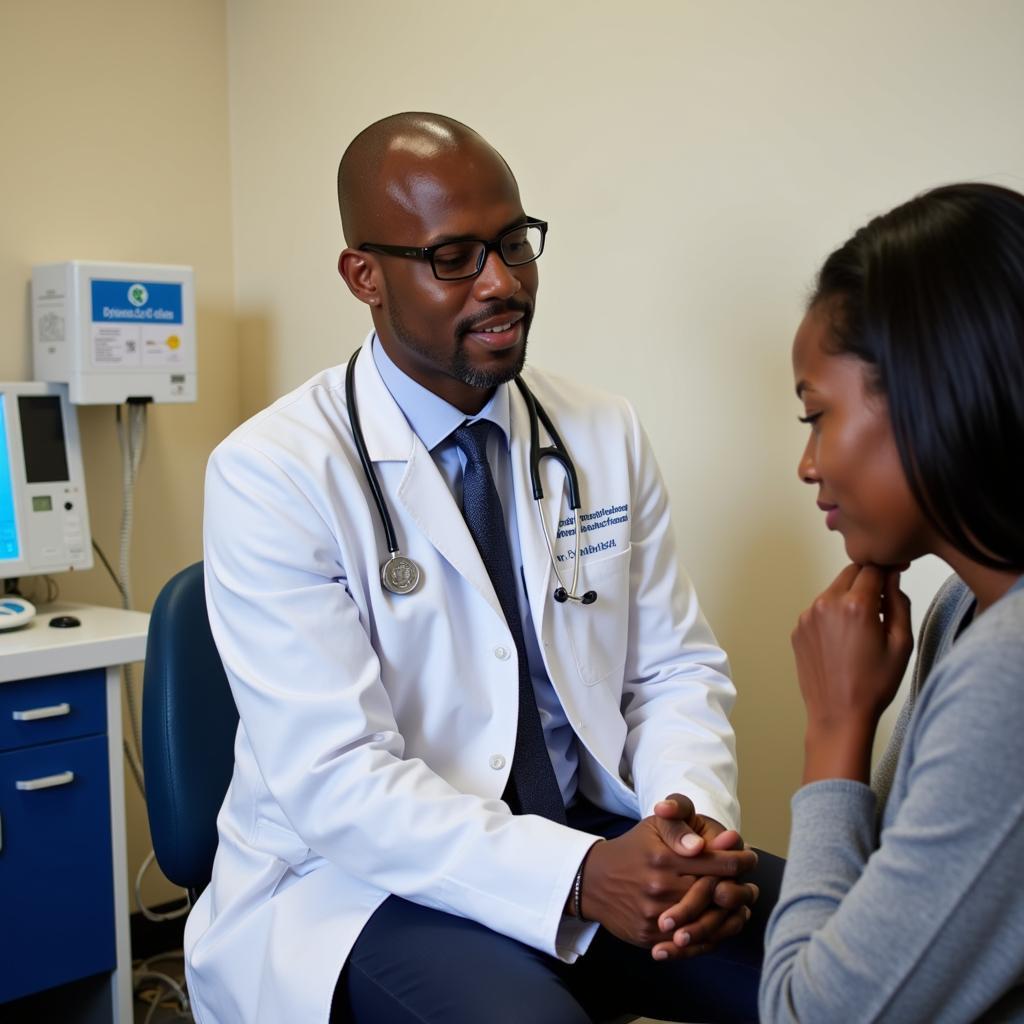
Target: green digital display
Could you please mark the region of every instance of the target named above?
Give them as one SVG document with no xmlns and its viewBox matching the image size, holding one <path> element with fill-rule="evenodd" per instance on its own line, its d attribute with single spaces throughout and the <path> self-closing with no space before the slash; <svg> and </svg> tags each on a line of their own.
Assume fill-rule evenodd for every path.
<svg viewBox="0 0 1024 1024">
<path fill-rule="evenodd" d="M 34 512 L 43 512 L 52 511 L 52 498 L 48 495 L 36 495 L 32 497 L 32 508 Z"/>
</svg>

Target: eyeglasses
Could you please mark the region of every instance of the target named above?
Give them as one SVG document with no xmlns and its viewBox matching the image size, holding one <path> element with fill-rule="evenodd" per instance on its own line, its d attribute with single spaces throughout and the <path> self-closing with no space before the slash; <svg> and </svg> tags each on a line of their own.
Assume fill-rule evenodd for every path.
<svg viewBox="0 0 1024 1024">
<path fill-rule="evenodd" d="M 423 260 L 428 260 L 437 279 L 451 281 L 476 277 L 483 270 L 489 252 L 496 251 L 506 266 L 515 267 L 534 262 L 542 254 L 548 225 L 546 221 L 530 220 L 506 231 L 493 240 L 463 239 L 425 247 L 408 247 L 370 243 L 361 244 L 358 250 Z"/>
</svg>

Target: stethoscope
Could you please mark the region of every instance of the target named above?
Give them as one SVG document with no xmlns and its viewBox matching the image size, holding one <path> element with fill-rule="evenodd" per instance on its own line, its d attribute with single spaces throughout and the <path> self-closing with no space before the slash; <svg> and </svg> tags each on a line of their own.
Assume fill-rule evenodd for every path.
<svg viewBox="0 0 1024 1024">
<path fill-rule="evenodd" d="M 558 584 L 553 594 L 554 601 L 561 603 L 571 601 L 586 605 L 594 603 L 598 597 L 594 589 L 578 594 L 580 555 L 580 510 L 579 485 L 575 468 L 559 436 L 547 414 L 520 376 L 515 376 L 515 382 L 527 405 L 530 428 L 529 460 L 531 485 L 541 527 L 554 575 Z M 351 430 L 358 455 L 384 530 L 389 556 L 381 565 L 381 582 L 385 589 L 396 595 L 408 594 L 415 590 L 421 578 L 421 570 L 415 561 L 401 554 L 387 504 L 374 469 L 367 452 L 356 403 L 354 377 L 355 362 L 361 350 L 355 350 L 347 365 L 345 388 Z M 567 588 L 560 574 L 540 504 L 544 496 L 540 475 L 540 462 L 547 457 L 554 458 L 565 471 L 569 493 L 569 506 L 574 515 L 574 535 L 575 545 L 571 588 Z M 539 441 L 539 422 L 543 424 L 552 444 L 542 447 Z"/>
</svg>

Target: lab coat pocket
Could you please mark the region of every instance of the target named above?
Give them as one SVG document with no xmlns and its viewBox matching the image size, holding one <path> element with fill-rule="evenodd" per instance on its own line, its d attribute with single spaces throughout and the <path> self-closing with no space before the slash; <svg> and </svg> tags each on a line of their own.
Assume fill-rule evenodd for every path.
<svg viewBox="0 0 1024 1024">
<path fill-rule="evenodd" d="M 581 566 L 579 592 L 594 590 L 597 595 L 596 601 L 589 605 L 569 601 L 561 606 L 565 628 L 568 633 L 579 674 L 586 686 L 593 686 L 617 672 L 621 674 L 625 662 L 628 637 L 628 613 L 630 549 L 610 557 L 594 561 L 585 560 Z"/>
</svg>

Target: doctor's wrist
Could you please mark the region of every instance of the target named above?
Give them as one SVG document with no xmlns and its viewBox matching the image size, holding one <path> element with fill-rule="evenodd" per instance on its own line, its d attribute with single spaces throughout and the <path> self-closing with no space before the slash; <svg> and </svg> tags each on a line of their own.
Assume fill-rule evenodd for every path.
<svg viewBox="0 0 1024 1024">
<path fill-rule="evenodd" d="M 581 921 L 586 921 L 582 911 L 583 889 L 584 873 L 587 860 L 596 843 L 588 848 L 581 861 L 573 881 L 564 909 L 565 914 Z M 603 841 L 598 838 L 598 842 Z"/>
</svg>

